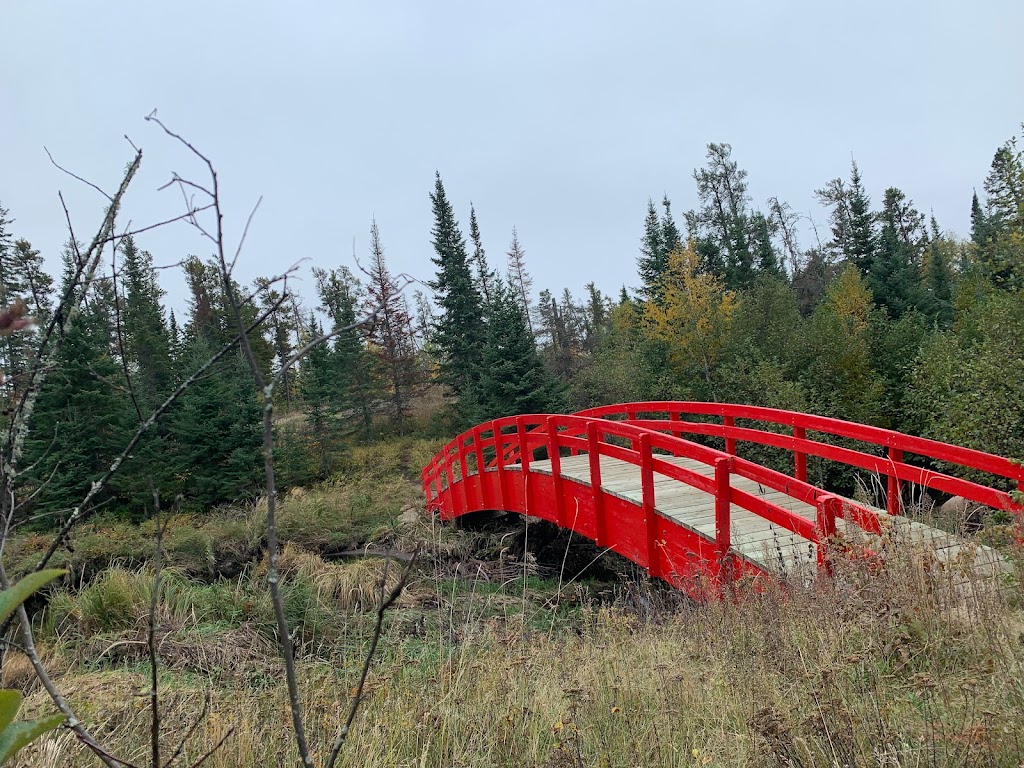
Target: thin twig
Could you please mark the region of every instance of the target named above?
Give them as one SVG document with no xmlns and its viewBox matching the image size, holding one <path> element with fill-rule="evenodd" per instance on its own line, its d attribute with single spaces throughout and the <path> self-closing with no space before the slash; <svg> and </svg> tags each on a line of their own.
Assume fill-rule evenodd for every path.
<svg viewBox="0 0 1024 768">
<path fill-rule="evenodd" d="M 162 561 L 162 541 L 166 526 L 170 519 L 169 515 L 166 522 L 162 522 L 159 489 L 153 488 L 153 495 L 155 527 L 154 578 L 147 625 L 147 645 L 150 667 L 150 689 L 149 694 L 151 714 L 151 768 L 161 768 L 160 753 L 160 717 L 158 683 L 159 660 L 156 637 L 157 631 L 157 619 Z"/>
<path fill-rule="evenodd" d="M 75 735 L 83 744 L 100 758 L 108 766 L 112 764 L 120 768 L 139 768 L 139 766 L 116 757 L 109 752 L 96 742 L 85 738 L 78 732 L 72 729 Z"/>
<path fill-rule="evenodd" d="M 192 736 L 200 724 L 205 720 L 208 713 L 211 700 L 210 692 L 207 689 L 204 699 L 204 704 L 202 710 L 199 715 L 183 735 L 176 748 L 168 759 L 164 764 L 163 768 L 172 768 L 173 764 L 181 755 L 188 741 Z"/>
<path fill-rule="evenodd" d="M 59 170 L 86 185 L 92 188 L 104 196 L 109 202 L 113 203 L 114 199 L 97 185 L 87 180 L 64 168 L 57 163 L 48 149 L 44 146 L 43 148 L 52 164 Z M 136 152 L 140 151 L 136 147 Z"/>
<path fill-rule="evenodd" d="M 338 758 L 348 736 L 364 695 L 364 689 L 370 666 L 382 633 L 383 621 L 386 612 L 402 593 L 410 577 L 418 556 L 418 548 L 412 555 L 395 586 L 387 596 L 383 596 L 384 584 L 384 577 L 382 577 L 382 599 L 378 606 L 376 621 L 369 648 L 366 654 L 359 682 L 353 696 L 348 716 L 336 739 L 325 768 L 334 768 Z"/>
<path fill-rule="evenodd" d="M 217 752 L 226 741 L 235 732 L 235 728 L 232 724 L 218 742 L 195 762 L 188 768 L 198 768 Z"/>
</svg>

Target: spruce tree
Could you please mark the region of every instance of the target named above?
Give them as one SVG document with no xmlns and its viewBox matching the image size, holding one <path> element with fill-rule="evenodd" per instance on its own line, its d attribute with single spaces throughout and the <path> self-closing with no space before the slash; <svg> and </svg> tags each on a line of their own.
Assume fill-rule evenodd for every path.
<svg viewBox="0 0 1024 768">
<path fill-rule="evenodd" d="M 647 208 L 647 213 L 644 225 L 644 233 L 641 239 L 640 255 L 637 260 L 638 270 L 641 281 L 640 292 L 649 299 L 655 299 L 658 291 L 658 285 L 665 267 L 664 258 L 664 251 L 663 231 L 653 199 L 649 198 Z"/>
<path fill-rule="evenodd" d="M 986 246 L 989 240 L 990 234 L 990 228 L 976 191 L 972 195 L 971 216 L 971 241 L 980 249 Z"/>
<path fill-rule="evenodd" d="M 481 298 L 469 264 L 465 241 L 462 235 L 438 173 L 435 182 L 435 189 L 431 196 L 434 218 L 432 241 L 435 254 L 432 260 L 438 270 L 435 280 L 429 283 L 441 312 L 434 322 L 431 343 L 438 357 L 438 364 L 441 381 L 449 386 L 458 398 L 473 389 L 479 376 L 484 322 Z"/>
<path fill-rule="evenodd" d="M 259 489 L 262 476 L 262 408 L 253 390 L 250 368 L 239 350 L 224 358 L 184 393 L 171 412 L 167 430 L 169 447 L 165 460 L 169 458 L 177 486 L 188 507 L 205 511 L 216 505 L 254 496 Z M 183 355 L 183 365 L 190 371 L 204 363 L 217 349 L 201 337 L 189 344 Z"/>
<path fill-rule="evenodd" d="M 472 419 L 478 421 L 504 416 L 528 413 L 544 413 L 559 409 L 562 405 L 563 389 L 547 369 L 538 354 L 533 334 L 528 327 L 525 313 L 513 291 L 504 281 L 499 280 L 495 285 L 491 303 L 488 308 L 488 326 L 482 353 L 481 374 L 472 395 Z"/>
<path fill-rule="evenodd" d="M 309 432 L 309 448 L 316 465 L 316 473 L 322 479 L 329 477 L 335 470 L 334 457 L 343 445 L 344 438 L 347 432 L 344 426 L 344 409 L 350 405 L 345 392 L 340 392 L 337 377 L 339 372 L 336 358 L 330 344 L 320 344 L 313 347 L 303 360 L 299 374 L 299 390 Z M 311 337 L 323 336 L 324 329 L 313 313 L 310 313 L 307 329 Z"/>
<path fill-rule="evenodd" d="M 829 210 L 829 220 L 832 237 L 826 245 L 834 261 L 847 260 L 856 261 L 853 252 L 853 238 L 851 204 L 851 191 L 842 179 L 836 178 L 829 181 L 826 186 L 815 191 L 815 198 Z"/>
<path fill-rule="evenodd" d="M 862 275 L 867 276 L 873 272 L 876 246 L 875 217 L 871 211 L 870 200 L 864 188 L 857 164 L 854 160 L 851 164 L 851 176 L 849 192 L 849 256 L 860 271 Z"/>
<path fill-rule="evenodd" d="M 931 235 L 924 267 L 923 287 L 925 296 L 921 307 L 927 317 L 940 329 L 945 330 L 952 324 L 953 314 L 953 277 L 948 257 L 944 250 L 944 240 L 934 215 L 932 215 L 930 223 Z"/>
<path fill-rule="evenodd" d="M 28 307 L 28 311 L 37 328 L 47 326 L 52 316 L 53 279 L 45 272 L 42 255 L 27 240 L 17 239 L 9 250 L 4 268 L 7 282 L 5 282 L 7 302 L 23 301 Z M 36 358 L 40 341 L 38 333 L 25 332 L 11 335 L 3 339 L 5 385 L 12 391 L 22 390 L 27 383 L 27 379 Z"/>
<path fill-rule="evenodd" d="M 666 193 L 662 201 L 663 211 L 660 224 L 661 230 L 661 243 L 665 264 L 667 264 L 667 258 L 669 253 L 682 247 L 683 243 L 681 237 L 680 232 L 675 222 L 671 209 L 671 202 Z"/>
<path fill-rule="evenodd" d="M 66 333 L 54 367 L 44 381 L 33 411 L 24 456 L 29 488 L 45 485 L 46 491 L 37 496 L 32 509 L 34 514 L 59 517 L 82 501 L 94 480 L 104 473 L 127 442 L 137 422 L 123 385 L 123 372 L 113 353 L 115 345 L 112 319 L 113 297 L 101 283 L 94 283 L 86 297 L 77 321 Z M 144 502 L 125 490 L 133 474 L 144 475 L 150 470 L 135 459 L 94 498 L 93 504 L 111 503 L 131 506 L 134 500 L 140 510 Z M 65 275 L 72 275 L 73 254 L 65 251 Z M 71 287 L 65 282 L 64 291 Z"/>
<path fill-rule="evenodd" d="M 1012 138 L 996 151 L 989 173 L 984 182 L 986 197 L 984 220 L 986 233 L 983 244 L 979 249 L 979 263 L 984 274 L 995 287 L 1012 291 L 1024 290 L 1024 151 L 1017 149 L 1016 138 Z"/>
<path fill-rule="evenodd" d="M 352 327 L 356 322 L 359 307 L 365 304 L 365 293 L 361 284 L 346 267 L 331 270 L 313 269 L 322 308 L 332 320 L 330 331 L 335 335 L 330 343 L 332 351 L 331 361 L 334 371 L 335 407 L 340 411 L 350 411 L 358 417 L 359 428 L 367 435 L 372 427 L 372 407 L 379 385 L 375 362 L 365 347 L 361 329 Z"/>
<path fill-rule="evenodd" d="M 491 287 L 497 275 L 489 266 L 486 259 L 485 251 L 482 244 L 482 238 L 474 207 L 471 203 L 470 222 L 470 237 L 473 244 L 472 262 L 476 287 L 480 296 L 485 304 L 490 301 Z"/>
<path fill-rule="evenodd" d="M 149 252 L 138 250 L 132 237 L 126 237 L 121 243 L 123 258 L 124 311 L 122 320 L 126 351 L 130 364 L 135 368 L 133 385 L 142 408 L 148 412 L 157 406 L 168 394 L 173 381 L 170 335 L 161 301 L 165 293 L 159 286 L 153 266 L 153 259 Z"/>
<path fill-rule="evenodd" d="M 927 233 L 924 227 L 924 216 L 914 208 L 903 192 L 896 188 L 889 188 L 885 191 L 883 210 L 880 216 L 882 223 L 877 249 L 867 281 L 875 301 L 878 305 L 887 309 L 891 317 L 898 318 L 920 304 L 922 297 L 920 281 L 924 250 L 927 245 Z"/>
<path fill-rule="evenodd" d="M 771 224 L 766 216 L 760 212 L 755 212 L 752 217 L 751 222 L 753 249 L 757 265 L 757 274 L 777 279 L 784 279 L 785 275 L 780 262 L 778 253 L 772 240 Z"/>
</svg>

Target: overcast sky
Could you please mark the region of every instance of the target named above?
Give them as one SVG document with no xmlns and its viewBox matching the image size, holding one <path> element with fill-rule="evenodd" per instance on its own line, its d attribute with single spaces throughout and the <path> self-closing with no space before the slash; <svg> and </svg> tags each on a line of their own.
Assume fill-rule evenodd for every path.
<svg viewBox="0 0 1024 768">
<path fill-rule="evenodd" d="M 607 292 L 637 284 L 635 265 L 647 198 L 669 194 L 678 213 L 697 206 L 692 171 L 703 163 L 707 142 L 728 142 L 748 175 L 755 206 L 774 194 L 827 227 L 812 192 L 834 176 L 846 176 L 852 152 L 875 204 L 886 186 L 898 186 L 945 228 L 967 233 L 971 188 L 980 188 L 995 148 L 1019 131 L 1024 115 L 1024 2 L 1017 0 L 898 2 L 505 2 L 197 2 L 11 2 L 0 2 L 0 201 L 16 220 L 13 230 L 55 260 L 67 233 L 57 191 L 65 192 L 80 240 L 94 231 L 104 200 L 50 166 L 43 147 L 74 172 L 112 190 L 132 154 L 124 133 L 144 150 L 144 161 L 123 216 L 139 226 L 181 212 L 181 198 L 157 189 L 172 173 L 199 174 L 194 161 L 142 118 L 152 110 L 214 159 L 222 179 L 230 235 L 236 238 L 255 199 L 264 197 L 239 270 L 242 279 L 278 272 L 301 257 L 321 266 L 352 265 L 352 248 L 365 257 L 371 217 L 376 216 L 392 269 L 426 280 L 432 277 L 429 192 L 438 169 L 466 232 L 471 201 L 475 204 L 489 258 L 503 267 L 513 225 L 517 227 L 537 287 L 577 291 L 590 279 Z M 180 226 L 141 239 L 159 264 L 210 251 L 194 232 Z M 162 277 L 175 305 L 183 303 L 181 279 Z M 313 299 L 309 280 L 299 290 Z"/>
</svg>

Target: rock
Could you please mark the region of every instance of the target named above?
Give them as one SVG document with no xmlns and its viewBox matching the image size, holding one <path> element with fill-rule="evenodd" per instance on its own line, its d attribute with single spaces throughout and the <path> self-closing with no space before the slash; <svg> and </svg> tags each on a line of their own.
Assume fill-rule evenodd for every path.
<svg viewBox="0 0 1024 768">
<path fill-rule="evenodd" d="M 399 518 L 400 523 L 409 525 L 414 524 L 420 519 L 420 511 L 415 505 L 409 504 L 402 508 Z"/>
<path fill-rule="evenodd" d="M 942 515 L 948 519 L 956 520 L 963 529 L 968 532 L 974 532 L 980 529 L 987 514 L 993 510 L 989 508 L 960 496 L 954 496 L 942 504 L 939 510 Z"/>
</svg>

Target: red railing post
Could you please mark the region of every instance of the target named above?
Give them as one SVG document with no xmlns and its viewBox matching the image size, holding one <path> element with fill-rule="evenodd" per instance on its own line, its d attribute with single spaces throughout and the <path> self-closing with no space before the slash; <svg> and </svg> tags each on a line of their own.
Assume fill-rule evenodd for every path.
<svg viewBox="0 0 1024 768">
<path fill-rule="evenodd" d="M 896 465 L 903 463 L 903 450 L 890 446 L 888 452 L 888 456 L 891 466 L 892 473 L 888 475 L 886 506 L 887 512 L 891 515 L 898 515 L 902 513 L 902 482 L 896 475 Z"/>
<path fill-rule="evenodd" d="M 484 466 L 482 444 L 482 425 L 478 425 L 473 428 L 472 433 L 474 445 L 474 455 L 477 497 L 480 507 L 487 507 L 489 500 L 485 498 L 484 479 Z"/>
<path fill-rule="evenodd" d="M 724 433 L 726 434 L 725 441 L 725 452 L 734 456 L 736 455 L 736 442 L 735 438 L 729 437 L 727 433 L 729 429 L 735 426 L 735 421 L 733 416 L 729 415 L 723 415 L 723 421 Z"/>
<path fill-rule="evenodd" d="M 731 545 L 731 486 L 730 477 L 734 461 L 730 458 L 719 458 L 714 461 L 715 490 L 715 532 L 716 552 L 720 569 L 724 567 L 730 555 Z"/>
<path fill-rule="evenodd" d="M 546 423 L 548 434 L 548 452 L 552 470 L 553 490 L 555 497 L 556 515 L 557 523 L 560 528 L 568 527 L 565 517 L 565 502 L 563 488 L 563 479 L 561 473 L 561 459 L 558 441 L 558 429 L 555 416 L 549 416 Z"/>
<path fill-rule="evenodd" d="M 502 511 L 509 511 L 506 505 L 507 494 L 506 485 L 506 472 L 504 450 L 505 441 L 504 436 L 495 421 L 491 421 L 491 427 L 495 442 L 496 460 L 496 468 L 498 476 L 498 485 L 500 500 Z"/>
<path fill-rule="evenodd" d="M 805 452 L 798 447 L 794 447 L 794 477 L 801 482 L 807 482 L 807 457 Z M 793 436 L 795 441 L 806 440 L 806 431 L 804 427 L 800 426 L 793 426 Z"/>
<path fill-rule="evenodd" d="M 650 576 L 655 577 L 660 576 L 661 571 L 657 547 L 658 535 L 658 516 L 655 510 L 655 493 L 653 473 L 653 458 L 649 434 L 643 433 L 639 441 L 640 462 L 642 485 L 642 507 L 647 540 L 648 572 Z"/>
<path fill-rule="evenodd" d="M 604 498 L 601 484 L 600 445 L 598 426 L 597 421 L 590 421 L 587 425 L 588 456 L 595 517 L 595 545 L 603 548 L 606 544 L 606 533 L 604 511 Z"/>
<path fill-rule="evenodd" d="M 669 422 L 677 422 L 681 421 L 681 414 L 679 410 L 673 409 L 669 409 Z M 681 437 L 683 431 L 678 427 L 673 425 L 670 429 L 670 433 L 672 436 Z"/>
<path fill-rule="evenodd" d="M 529 481 L 529 472 L 530 462 L 532 458 L 532 451 L 528 449 L 527 436 L 524 420 L 522 416 L 516 416 L 516 427 L 519 444 L 519 454 L 521 470 L 523 475 L 524 489 L 524 499 L 527 516 L 532 510 L 532 506 L 530 497 L 531 485 Z"/>
<path fill-rule="evenodd" d="M 831 575 L 831 566 L 827 551 L 830 545 L 831 539 L 836 535 L 836 521 L 841 511 L 841 500 L 836 496 L 829 494 L 824 494 L 816 499 L 817 515 L 817 557 L 819 568 Z"/>
</svg>

